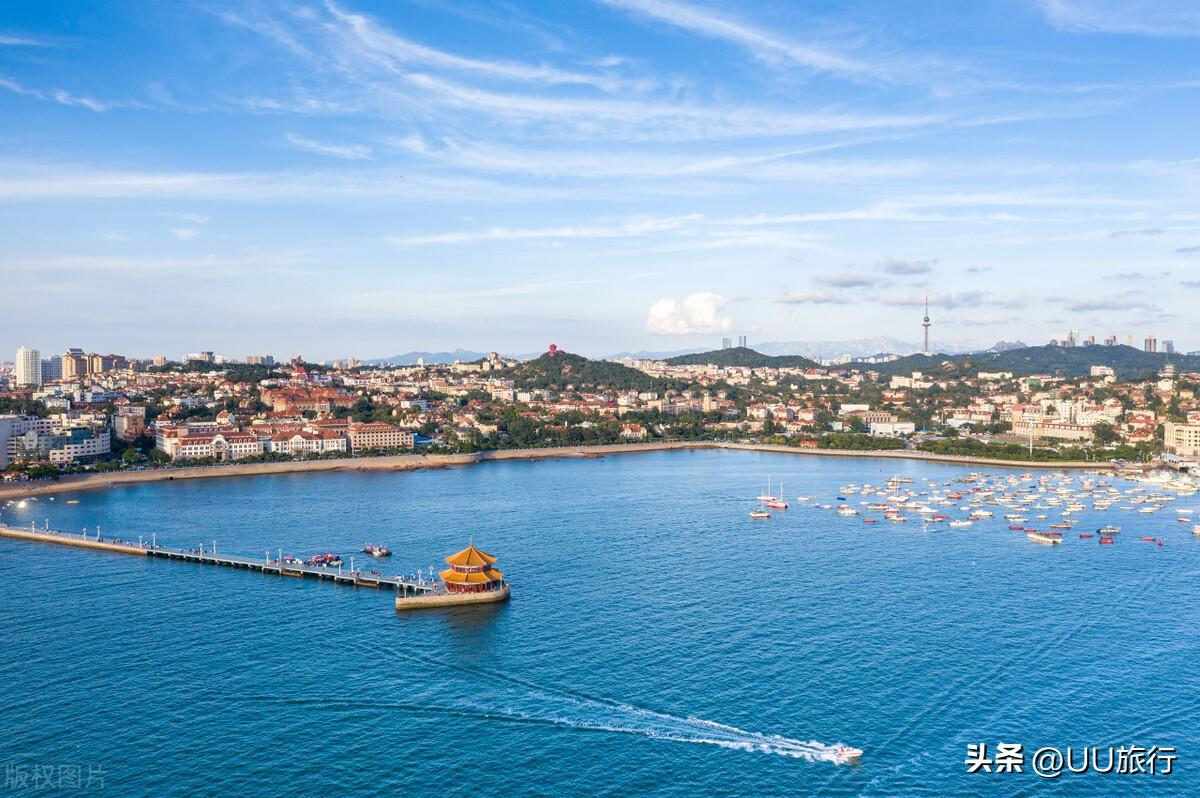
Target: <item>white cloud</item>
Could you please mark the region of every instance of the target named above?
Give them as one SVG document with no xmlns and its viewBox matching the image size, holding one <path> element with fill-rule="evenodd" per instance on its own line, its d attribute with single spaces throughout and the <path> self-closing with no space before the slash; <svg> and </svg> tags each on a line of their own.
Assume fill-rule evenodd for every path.
<svg viewBox="0 0 1200 798">
<path fill-rule="evenodd" d="M 650 305 L 645 329 L 651 333 L 669 335 L 705 334 L 730 331 L 734 320 L 721 314 L 729 300 L 719 294 L 708 292 L 698 292 L 687 295 L 682 301 L 671 298 L 658 299 Z"/>
<path fill-rule="evenodd" d="M 1182 37 L 1200 35 L 1200 6 L 1192 0 L 1041 0 L 1041 7 L 1048 21 L 1059 29 L 1073 32 Z"/>
<path fill-rule="evenodd" d="M 285 138 L 294 148 L 315 154 L 347 160 L 365 160 L 371 158 L 371 148 L 365 145 L 348 145 L 330 144 L 288 133 Z"/>
<path fill-rule="evenodd" d="M 175 228 L 170 230 L 171 234 L 181 241 L 189 241 L 194 239 L 200 235 L 199 231 L 191 228 Z"/>
<path fill-rule="evenodd" d="M 818 276 L 815 280 L 822 284 L 833 287 L 862 287 L 875 284 L 878 280 L 867 276 L 854 273 L 844 272 Z"/>
</svg>

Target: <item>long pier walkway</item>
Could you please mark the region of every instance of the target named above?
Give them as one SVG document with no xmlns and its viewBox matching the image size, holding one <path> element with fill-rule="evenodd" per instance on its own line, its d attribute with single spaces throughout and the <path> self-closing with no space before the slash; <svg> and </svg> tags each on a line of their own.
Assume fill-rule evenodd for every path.
<svg viewBox="0 0 1200 798">
<path fill-rule="evenodd" d="M 141 538 L 138 542 L 101 538 L 97 530 L 96 536 L 45 529 L 39 530 L 33 525 L 27 530 L 0 525 L 0 537 L 4 537 L 140 556 L 156 557 L 202 564 L 248 569 L 290 577 L 313 578 L 343 584 L 380 589 L 390 589 L 402 596 L 416 596 L 439 592 L 439 585 L 430 581 L 407 579 L 401 576 L 386 576 L 365 571 L 284 562 L 282 558 L 256 557 L 218 553 L 214 542 L 213 548 L 184 549 L 159 546 L 155 537 L 148 542 Z"/>
</svg>

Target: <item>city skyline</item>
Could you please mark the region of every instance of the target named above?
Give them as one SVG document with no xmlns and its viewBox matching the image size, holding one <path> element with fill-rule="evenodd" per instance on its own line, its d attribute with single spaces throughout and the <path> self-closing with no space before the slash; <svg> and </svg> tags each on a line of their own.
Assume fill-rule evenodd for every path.
<svg viewBox="0 0 1200 798">
<path fill-rule="evenodd" d="M 194 351 L 301 353 L 314 360 L 476 347 L 515 353 L 539 351 L 550 340 L 592 357 L 624 351 L 714 348 L 723 337 L 765 341 L 841 340 L 883 335 L 917 341 L 925 295 L 933 318 L 930 346 L 985 347 L 1001 339 L 1041 343 L 1079 329 L 1196 347 L 1197 325 L 1187 312 L 1198 296 L 1200 155 L 1192 138 L 1200 120 L 1194 52 L 1200 15 L 1172 4 L 1060 0 L 987 1 L 949 15 L 877 2 L 846 10 L 644 0 L 605 0 L 571 5 L 529 4 L 501 15 L 485 4 L 339 2 L 232 6 L 121 4 L 7 7 L 0 18 L 0 108 L 4 113 L 0 279 L 20 295 L 0 320 L 0 353 L 25 345 L 56 353 L 84 342 L 102 352 Z"/>
</svg>

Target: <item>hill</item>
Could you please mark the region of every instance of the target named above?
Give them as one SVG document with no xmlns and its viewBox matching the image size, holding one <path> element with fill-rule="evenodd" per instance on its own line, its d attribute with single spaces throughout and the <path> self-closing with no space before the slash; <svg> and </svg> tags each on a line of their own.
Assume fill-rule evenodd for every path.
<svg viewBox="0 0 1200 798">
<path fill-rule="evenodd" d="M 1008 371 L 1018 375 L 1045 374 L 1062 377 L 1086 376 L 1092 366 L 1108 366 L 1122 379 L 1146 378 L 1157 373 L 1170 361 L 1181 372 L 1200 371 L 1200 356 L 1143 352 L 1130 346 L 1101 346 L 1079 347 L 1040 346 L 982 352 L 959 356 L 937 355 L 912 355 L 882 364 L 854 364 L 861 368 L 870 368 L 886 374 L 905 374 L 915 370 L 930 373 L 970 373 L 978 371 Z"/>
<path fill-rule="evenodd" d="M 795 355 L 770 356 L 746 347 L 735 347 L 669 358 L 665 362 L 670 365 L 708 365 L 723 366 L 793 368 L 820 368 L 820 364 L 803 356 Z"/>
<path fill-rule="evenodd" d="M 561 391 L 571 384 L 577 388 L 595 387 L 625 390 L 654 390 L 663 388 L 663 383 L 642 372 L 614 362 L 590 359 L 559 350 L 553 357 L 548 353 L 497 373 L 497 376 L 511 377 L 518 388 L 547 388 Z"/>
</svg>

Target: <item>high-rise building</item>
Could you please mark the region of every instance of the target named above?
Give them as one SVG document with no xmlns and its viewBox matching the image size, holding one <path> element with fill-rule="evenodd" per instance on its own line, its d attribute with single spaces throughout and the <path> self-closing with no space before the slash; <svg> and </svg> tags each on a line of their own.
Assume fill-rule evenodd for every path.
<svg viewBox="0 0 1200 798">
<path fill-rule="evenodd" d="M 248 355 L 246 358 L 246 363 L 250 365 L 272 366 L 275 362 L 273 357 L 269 355 L 258 354 L 256 355 Z"/>
<path fill-rule="evenodd" d="M 1084 340 L 1084 345 L 1090 347 L 1096 345 L 1095 335 L 1090 335 Z"/>
<path fill-rule="evenodd" d="M 43 359 L 41 362 L 42 384 L 62 380 L 62 361 L 60 357 L 55 356 L 48 359 Z"/>
<path fill-rule="evenodd" d="M 1162 343 L 1163 352 L 1167 354 L 1175 354 L 1175 348 L 1173 340 L 1164 340 Z"/>
<path fill-rule="evenodd" d="M 38 386 L 42 384 L 41 360 L 39 350 L 22 346 L 16 351 L 15 378 L 17 386 Z"/>
<path fill-rule="evenodd" d="M 1071 347 L 1075 347 L 1079 345 L 1079 330 L 1073 329 L 1068 332 L 1067 346 Z"/>
<path fill-rule="evenodd" d="M 1153 336 L 1147 336 L 1144 341 L 1143 351 L 1149 353 L 1157 353 L 1157 339 Z"/>
<path fill-rule="evenodd" d="M 731 348 L 731 338 L 725 336 L 722 340 L 722 349 L 727 349 Z"/>
<path fill-rule="evenodd" d="M 1105 339 L 1104 344 L 1107 346 L 1116 346 L 1118 341 L 1117 337 L 1114 335 L 1110 335 Z"/>
<path fill-rule="evenodd" d="M 166 365 L 168 359 L 163 355 L 160 354 L 152 356 L 151 361 L 152 365 L 156 367 L 161 367 Z"/>
<path fill-rule="evenodd" d="M 747 336 L 742 335 L 738 337 L 738 346 L 741 348 L 747 348 Z"/>
<path fill-rule="evenodd" d="M 63 380 L 76 380 L 88 374 L 89 360 L 82 350 L 77 348 L 71 348 L 60 357 Z"/>
</svg>

